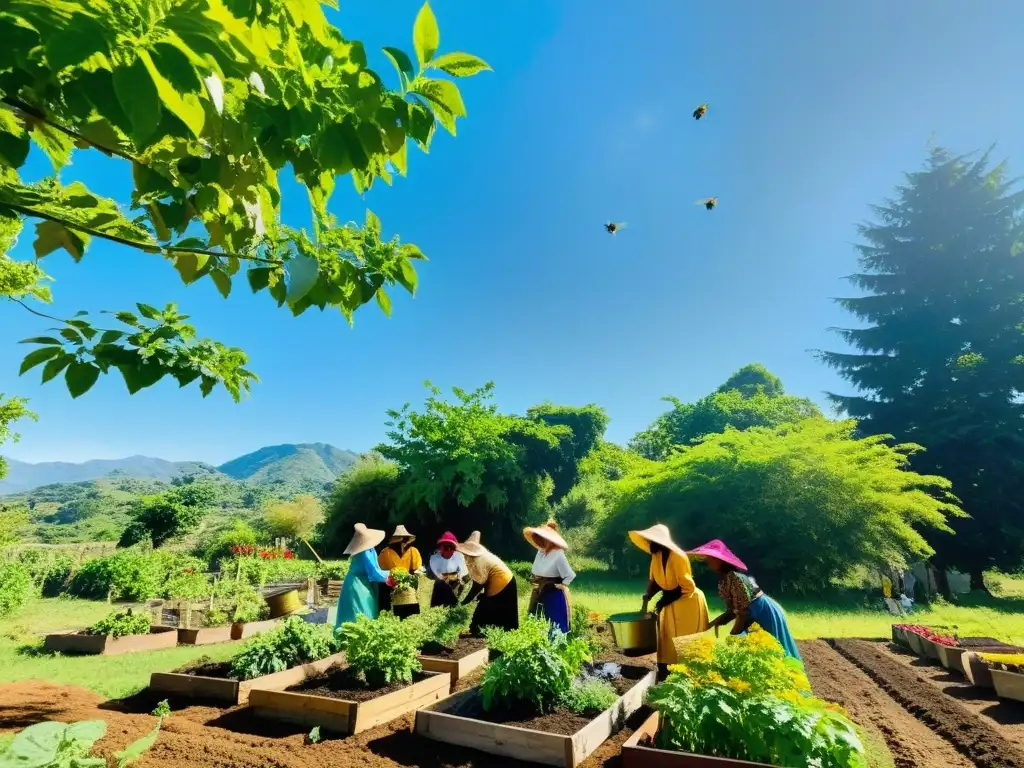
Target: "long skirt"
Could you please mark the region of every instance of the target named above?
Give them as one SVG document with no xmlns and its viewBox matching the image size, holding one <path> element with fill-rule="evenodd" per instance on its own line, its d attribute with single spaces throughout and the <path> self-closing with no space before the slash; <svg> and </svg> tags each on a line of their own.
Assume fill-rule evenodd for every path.
<svg viewBox="0 0 1024 768">
<path fill-rule="evenodd" d="M 709 620 L 706 599 L 703 591 L 698 588 L 691 593 L 680 598 L 662 609 L 659 615 L 659 634 L 657 660 L 659 664 L 675 664 L 678 658 L 673 638 L 702 632 L 709 628 Z"/>
<path fill-rule="evenodd" d="M 750 623 L 756 623 L 778 641 L 788 656 L 798 660 L 802 660 L 795 641 L 788 626 L 788 622 L 780 605 L 774 600 L 766 595 L 762 595 L 749 604 L 748 611 Z"/>
<path fill-rule="evenodd" d="M 392 599 L 394 590 L 385 583 L 379 584 L 379 609 L 381 612 L 386 611 L 391 611 L 397 618 L 403 618 L 420 613 L 420 607 L 418 602 L 407 604 L 394 604 Z"/>
<path fill-rule="evenodd" d="M 539 598 L 535 612 L 539 616 L 545 617 L 563 632 L 567 634 L 570 630 L 570 611 L 568 595 L 568 590 L 552 587 Z"/>
<path fill-rule="evenodd" d="M 378 617 L 378 589 L 367 578 L 350 572 L 344 580 L 338 603 L 335 625 L 335 630 L 343 623 L 354 622 L 358 615 L 365 615 L 372 619 Z"/>
<path fill-rule="evenodd" d="M 519 612 L 517 586 L 514 576 L 511 581 L 499 592 L 492 596 L 484 595 L 480 597 L 474 613 L 470 629 L 470 633 L 475 636 L 480 636 L 482 627 L 495 626 L 506 629 L 516 629 L 519 625 Z"/>
<path fill-rule="evenodd" d="M 442 580 L 436 580 L 434 584 L 431 595 L 430 607 L 449 606 L 454 606 L 458 604 L 458 598 L 450 584 Z"/>
</svg>

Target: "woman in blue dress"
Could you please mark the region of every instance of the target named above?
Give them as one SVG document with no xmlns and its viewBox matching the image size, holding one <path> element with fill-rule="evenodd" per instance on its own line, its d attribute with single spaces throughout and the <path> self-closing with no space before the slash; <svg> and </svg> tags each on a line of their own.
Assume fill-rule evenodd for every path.
<svg viewBox="0 0 1024 768">
<path fill-rule="evenodd" d="M 389 581 L 389 573 L 379 567 L 377 554 L 374 548 L 384 540 L 386 534 L 383 530 L 369 529 L 361 522 L 354 525 L 354 535 L 343 554 L 351 556 L 350 566 L 342 587 L 339 599 L 335 624 L 336 631 L 341 624 L 354 621 L 358 615 L 365 615 L 372 619 L 378 617 L 378 591 L 377 584 Z"/>
<path fill-rule="evenodd" d="M 738 635 L 745 633 L 754 622 L 775 638 L 789 657 L 801 660 L 800 654 L 781 606 L 762 591 L 753 577 L 748 574 L 746 565 L 719 540 L 713 540 L 687 553 L 692 557 L 702 557 L 719 578 L 719 594 L 726 607 L 726 611 L 710 623 L 710 627 L 718 627 L 735 621 L 731 634 Z"/>
</svg>

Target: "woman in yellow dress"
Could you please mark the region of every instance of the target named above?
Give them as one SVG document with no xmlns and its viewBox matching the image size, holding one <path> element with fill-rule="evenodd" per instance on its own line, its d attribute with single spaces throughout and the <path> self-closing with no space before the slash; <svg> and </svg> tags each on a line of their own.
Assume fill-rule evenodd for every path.
<svg viewBox="0 0 1024 768">
<path fill-rule="evenodd" d="M 381 551 L 378 557 L 378 564 L 381 569 L 389 571 L 395 568 L 403 568 L 414 577 L 423 570 L 423 562 L 420 552 L 412 545 L 416 537 L 409 532 L 404 525 L 399 525 L 392 536 L 389 545 Z M 396 590 L 386 584 L 381 584 L 380 610 L 391 610 L 395 616 L 402 618 L 420 613 L 416 589 Z"/>
<path fill-rule="evenodd" d="M 667 674 L 667 666 L 678 661 L 673 638 L 703 632 L 709 628 L 708 608 L 704 593 L 695 585 L 689 560 L 684 550 L 674 543 L 667 527 L 660 523 L 647 529 L 628 532 L 629 538 L 638 547 L 651 555 L 651 561 L 648 584 L 643 596 L 643 611 L 647 612 L 649 601 L 659 592 L 663 593 L 654 608 L 659 620 L 659 633 L 657 659 L 661 675 Z"/>
</svg>

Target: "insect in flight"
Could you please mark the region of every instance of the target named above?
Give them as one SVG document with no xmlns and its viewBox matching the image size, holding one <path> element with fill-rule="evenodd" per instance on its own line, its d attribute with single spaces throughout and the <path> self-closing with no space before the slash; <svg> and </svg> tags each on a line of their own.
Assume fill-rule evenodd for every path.
<svg viewBox="0 0 1024 768">
<path fill-rule="evenodd" d="M 699 105 L 693 113 L 694 120 L 700 120 L 706 113 L 708 109 L 707 103 L 702 103 L 704 104 Z"/>
<path fill-rule="evenodd" d="M 626 227 L 626 222 L 617 223 L 613 223 L 609 222 L 604 225 L 605 230 L 610 234 L 615 235 L 619 231 Z"/>
<path fill-rule="evenodd" d="M 711 197 L 702 199 L 695 202 L 696 205 L 703 205 L 708 211 L 712 210 L 716 207 L 717 203 L 717 197 Z"/>
</svg>

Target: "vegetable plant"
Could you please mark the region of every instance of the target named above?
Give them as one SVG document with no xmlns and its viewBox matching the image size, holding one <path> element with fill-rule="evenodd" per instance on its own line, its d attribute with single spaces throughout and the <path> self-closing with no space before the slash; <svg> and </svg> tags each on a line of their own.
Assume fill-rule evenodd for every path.
<svg viewBox="0 0 1024 768">
<path fill-rule="evenodd" d="M 593 712 L 600 712 L 612 706 L 618 698 L 618 694 L 609 682 L 597 679 L 575 679 L 568 690 L 560 696 L 560 703 L 568 709 L 576 713 Z"/>
<path fill-rule="evenodd" d="M 390 583 L 395 590 L 415 589 L 417 585 L 417 577 L 406 569 L 401 567 L 395 567 L 389 571 Z"/>
<path fill-rule="evenodd" d="M 231 660 L 231 676 L 240 680 L 247 680 L 288 669 L 298 665 L 322 659 L 336 652 L 338 648 L 334 635 L 326 626 L 307 623 L 299 617 L 289 617 L 278 628 L 252 638 Z"/>
<path fill-rule="evenodd" d="M 485 710 L 528 708 L 543 712 L 553 709 L 569 691 L 575 678 L 581 671 L 584 663 L 591 660 L 588 642 L 580 638 L 567 636 L 556 630 L 547 620 L 528 615 L 517 630 L 485 630 L 489 648 L 502 654 L 485 669 L 481 685 L 481 694 Z"/>
<path fill-rule="evenodd" d="M 724 642 L 698 641 L 680 650 L 680 663 L 671 667 L 668 679 L 648 692 L 648 703 L 659 711 L 659 729 L 655 740 L 659 748 L 784 766 L 813 765 L 823 768 L 865 768 L 868 760 L 854 725 L 842 709 L 812 696 L 801 665 L 788 657 L 772 637 L 755 625 L 746 636 L 730 637 Z"/>
<path fill-rule="evenodd" d="M 449 649 L 454 649 L 460 639 L 468 630 L 472 621 L 473 607 L 461 605 L 429 608 L 417 615 L 406 619 L 407 624 L 411 622 L 413 626 L 422 625 L 422 644 L 435 643 Z"/>
<path fill-rule="evenodd" d="M 404 621 L 387 612 L 373 619 L 361 614 L 352 622 L 342 624 L 338 631 L 338 644 L 345 653 L 348 665 L 372 688 L 378 688 L 395 681 L 411 682 L 414 674 L 422 668 L 418 659 L 419 649 L 424 639 L 424 626 L 421 622 Z"/>
<path fill-rule="evenodd" d="M 88 628 L 85 634 L 96 635 L 108 635 L 115 638 L 124 636 L 148 634 L 150 632 L 151 622 L 150 617 L 146 614 L 134 614 L 131 609 L 121 612 L 112 612 Z"/>
</svg>

